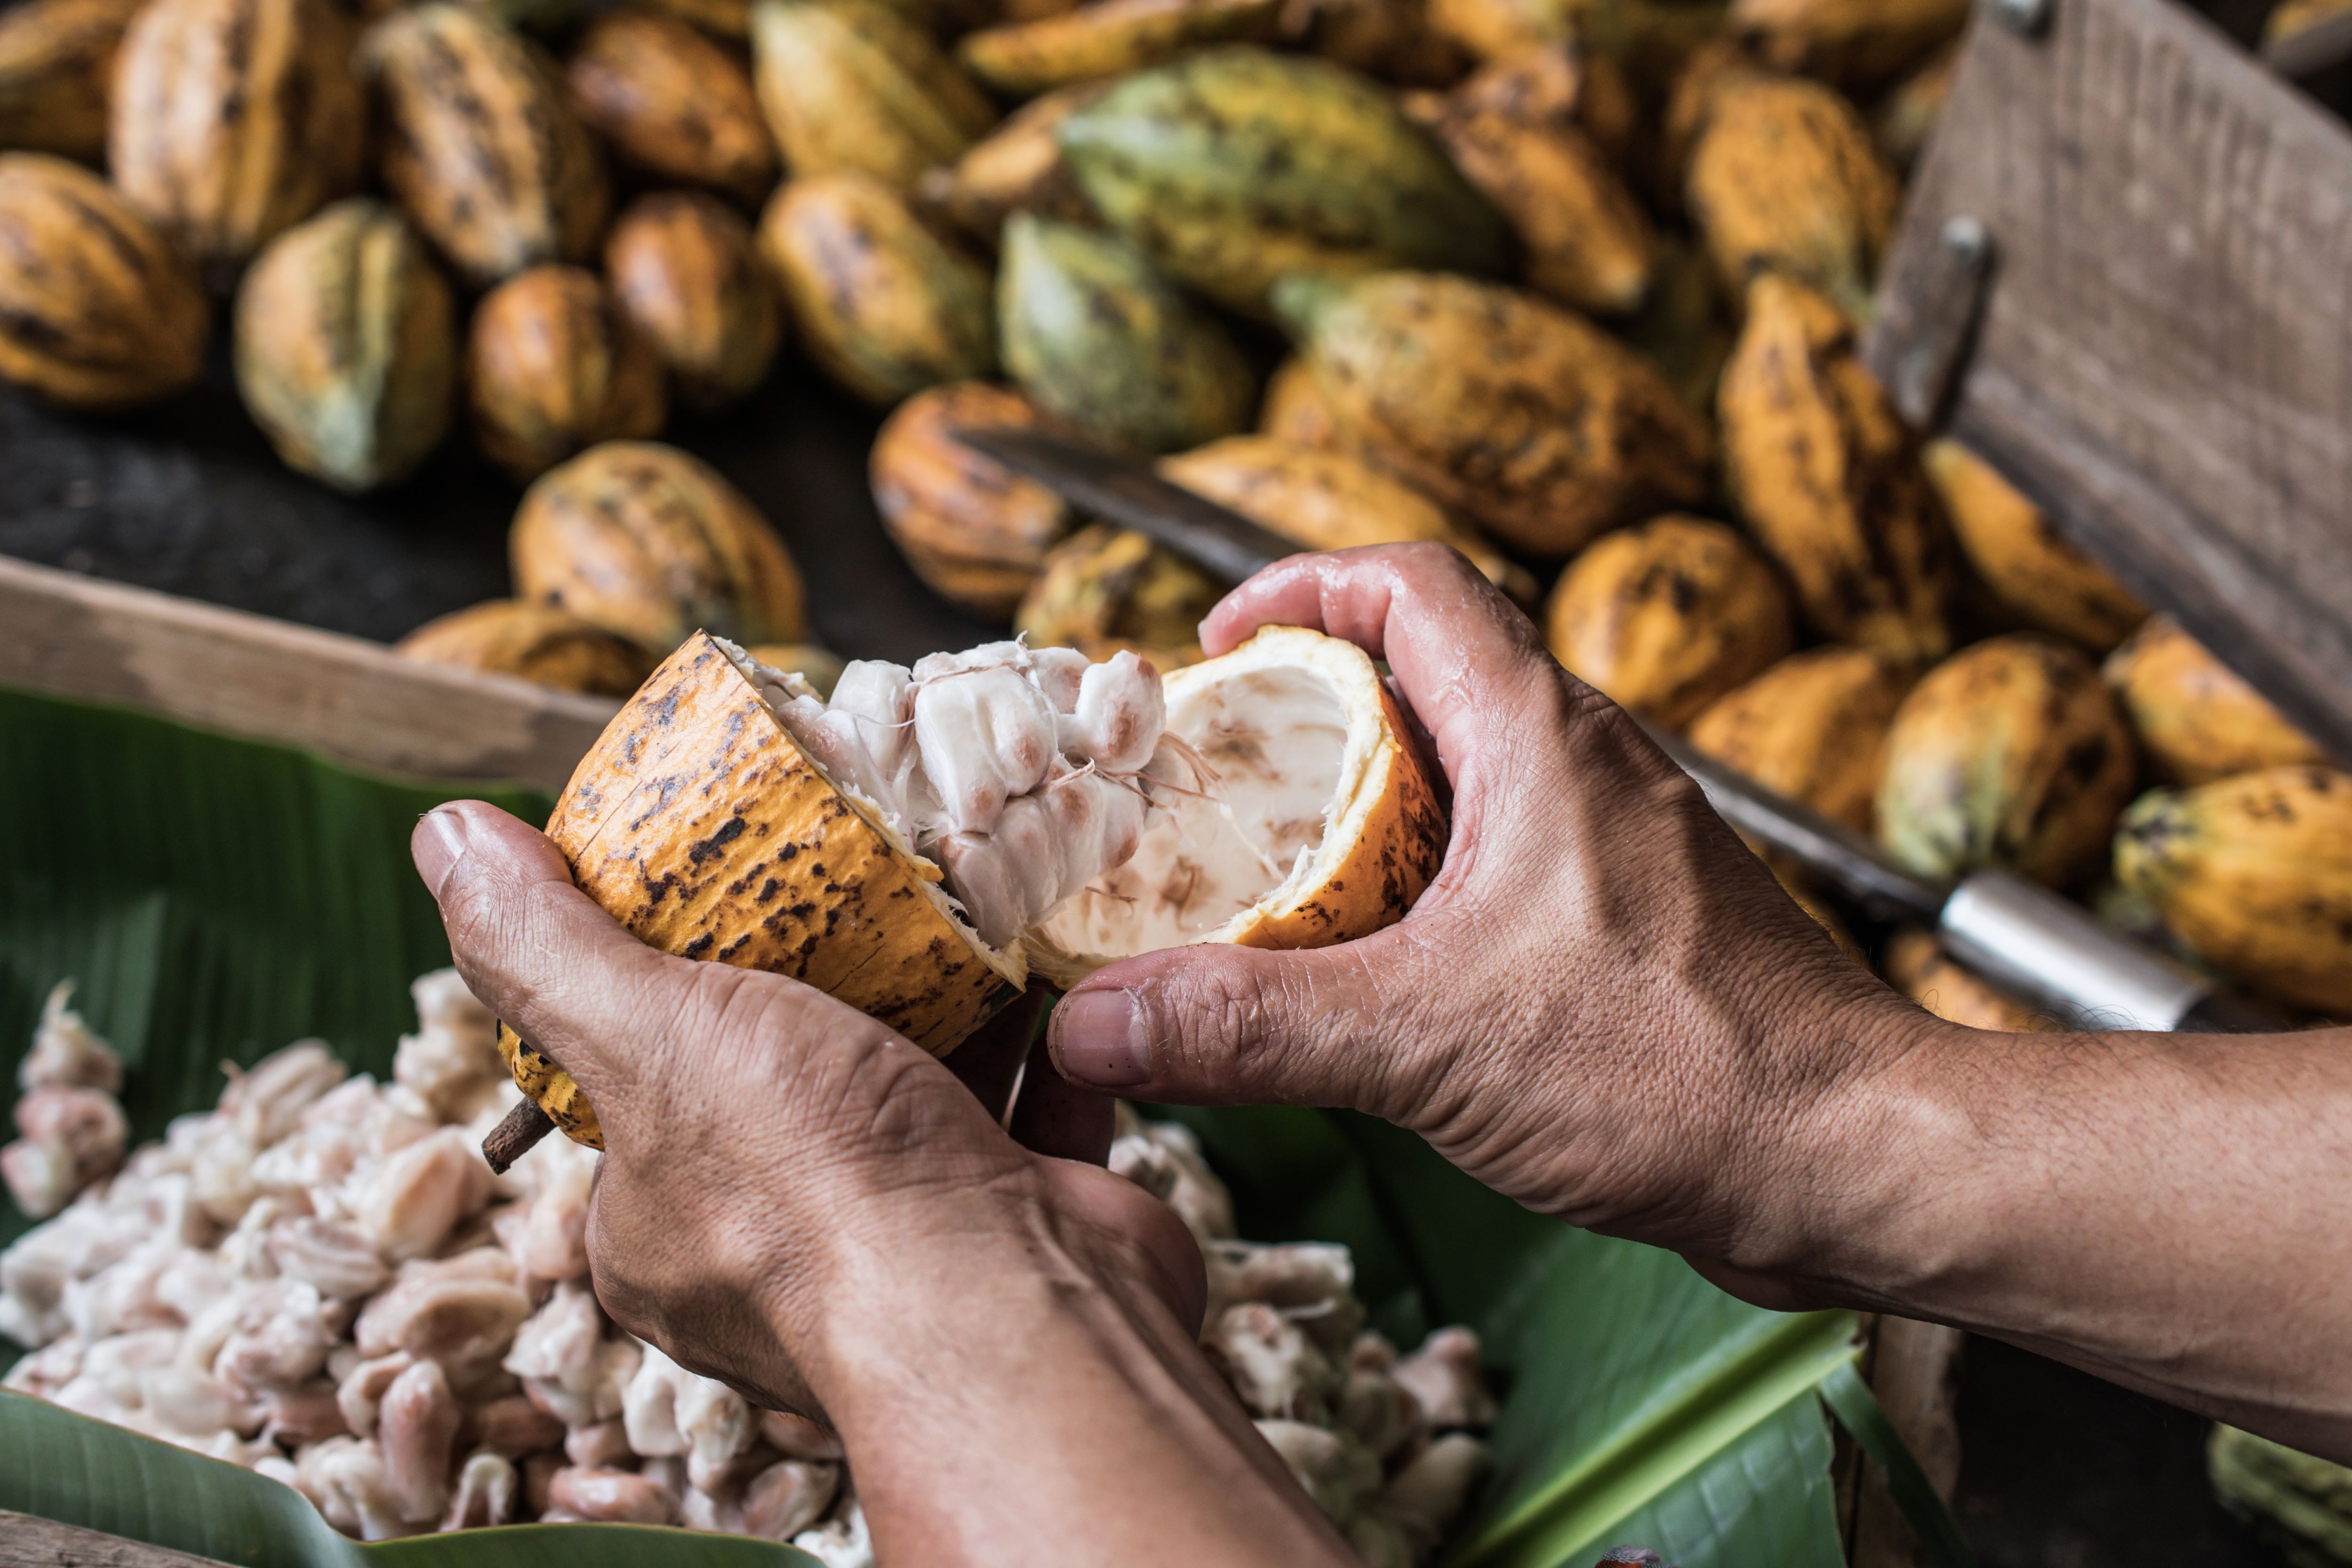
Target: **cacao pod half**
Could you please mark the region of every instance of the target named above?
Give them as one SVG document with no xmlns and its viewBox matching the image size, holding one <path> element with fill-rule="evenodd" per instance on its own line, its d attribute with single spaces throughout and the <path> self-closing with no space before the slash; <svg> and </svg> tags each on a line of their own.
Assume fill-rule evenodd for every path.
<svg viewBox="0 0 2352 1568">
<path fill-rule="evenodd" d="M 122 34 L 143 0 L 27 0 L 0 14 L 0 146 L 95 162 L 104 156 L 113 65 Z"/>
<path fill-rule="evenodd" d="M 583 121 L 607 139 L 622 160 L 658 176 L 718 189 L 748 203 L 763 197 L 778 179 L 778 155 L 746 70 L 733 58 L 681 20 L 647 12 L 616 9 L 598 13 L 583 26 L 566 64 L 566 82 Z"/>
<path fill-rule="evenodd" d="M 235 370 L 246 406 L 288 465 L 346 490 L 364 490 L 394 482 L 411 473 L 439 442 L 449 424 L 457 376 L 455 308 L 450 289 L 424 246 L 394 207 L 370 198 L 351 198 L 277 237 L 248 268 L 237 295 L 235 323 Z"/>
<path fill-rule="evenodd" d="M 1717 403 L 1727 483 L 1744 521 L 1792 581 L 1806 618 L 1822 636 L 1874 647 L 1904 659 L 1937 658 L 1952 646 L 1946 613 L 1953 577 L 1952 546 L 1911 435 L 1857 355 L 1853 325 L 1828 300 L 1796 280 L 1767 273 L 1749 288 L 1748 319 L 1718 384 Z"/>
<path fill-rule="evenodd" d="M 127 31 L 118 58 L 110 107 L 109 159 L 112 178 L 127 197 L 183 248 L 205 263 L 239 263 L 274 236 L 358 185 L 362 158 L 366 108 L 353 64 L 351 26 L 328 0 L 151 0 Z"/>
<path fill-rule="evenodd" d="M 835 172 L 862 172 L 895 190 L 909 190 L 925 170 L 952 162 L 995 121 L 995 112 L 982 93 L 916 24 L 874 0 L 763 0 L 752 14 L 757 90 L 768 121 L 793 174 L 803 177 Z"/>
<path fill-rule="evenodd" d="M 1024 98 L 1070 85 L 1106 79 L 1164 61 L 1189 48 L 1213 42 L 1269 42 L 1276 34 L 1285 0 L 1096 0 L 1060 15 L 983 29 L 966 36 L 956 48 L 959 60 L 985 86 L 1011 97 Z"/>
<path fill-rule="evenodd" d="M 385 184 L 421 228 L 471 282 L 485 286 L 539 263 L 583 260 L 593 254 L 611 208 L 610 184 L 597 142 L 570 107 L 551 62 L 515 30 L 462 5 L 432 1 L 392 13 L 370 27 L 361 57 L 379 82 L 388 121 L 383 172 Z"/>
<path fill-rule="evenodd" d="M 919 576 L 935 591 L 992 621 L 1008 620 L 1043 567 L 1048 550 L 1073 527 L 1068 507 L 1057 495 L 954 439 L 952 431 L 966 428 L 1051 426 L 1054 423 L 1017 391 L 975 381 L 929 388 L 904 401 L 884 424 L 870 452 L 869 472 L 874 496 L 885 527 Z"/>
<path fill-rule="evenodd" d="M 202 371 L 209 307 L 196 271 L 112 187 L 85 168 L 50 154 L 0 153 L 0 375 L 62 406 L 100 412 L 152 402 L 193 384 Z"/>
<path fill-rule="evenodd" d="M 810 355 L 822 369 L 860 397 L 885 406 L 929 385 L 987 375 L 997 363 L 987 274 L 978 264 L 927 230 L 896 193 L 869 176 L 847 172 L 793 179 L 771 200 L 760 222 L 761 252 L 778 280 Z"/>
<path fill-rule="evenodd" d="M 2115 839 L 2115 868 L 2119 883 L 2154 906 L 2172 931 L 2205 960 L 2290 1002 L 2341 1018 L 2352 1015 L 2352 776 L 2326 767 L 2289 766 L 2231 777 L 2183 791 L 2152 791 L 2131 805 Z"/>
<path fill-rule="evenodd" d="M 2056 888 L 2071 887 L 2101 863 L 2114 824 L 2133 786 L 2137 761 L 2129 732 L 2095 668 L 2077 648 L 2037 635 L 2017 634 L 1976 643 L 1929 672 L 1903 701 L 1888 731 L 1885 767 L 1875 805 L 1877 838 L 1897 862 L 1927 877 L 1950 878 L 1980 865 L 2004 865 Z"/>
<path fill-rule="evenodd" d="M 2194 785 L 2235 774 L 2294 764 L 2324 763 L 2328 759 L 2315 742 L 2165 615 L 2154 616 L 2108 659 L 2105 670 L 2157 773 L 2169 781 Z"/>
<path fill-rule="evenodd" d="M 1962 552 L 2001 606 L 2033 628 L 2074 641 L 2098 654 L 2111 649 L 2148 616 L 2147 607 L 2104 569 L 2073 546 L 2050 519 L 1979 458 L 1948 438 L 1928 442 L 1922 454 L 1926 472 L 1937 492 Z"/>
<path fill-rule="evenodd" d="M 396 645 L 397 652 L 423 661 L 508 675 L 556 689 L 623 698 L 635 690 L 653 667 L 653 659 L 635 645 L 558 607 L 519 600 L 492 600 L 443 616 L 412 631 Z"/>
<path fill-rule="evenodd" d="M 1916 680 L 1916 670 L 1870 649 L 1827 646 L 1790 655 L 1707 706 L 1689 725 L 1688 738 L 1700 751 L 1780 795 L 1862 831 L 1869 832 L 1883 770 L 1886 733 L 1901 701 Z"/>
<path fill-rule="evenodd" d="M 656 435 L 667 417 L 667 395 L 662 363 L 594 274 L 574 267 L 550 264 L 521 272 L 488 292 L 477 306 L 467 342 L 467 381 L 478 438 L 484 453 L 519 479 L 528 480 L 571 455 L 604 440 Z"/>
<path fill-rule="evenodd" d="M 1520 291 L 1442 274 L 1387 273 L 1352 280 L 1291 279 L 1276 294 L 1344 447 L 1400 477 L 1514 550 L 1555 558 L 1570 553 L 1601 531 L 1673 505 L 1696 504 L 1709 491 L 1707 432 L 1643 359 L 1588 322 Z"/>
<path fill-rule="evenodd" d="M 1155 453 L 1192 446 L 1244 427 L 1255 396 L 1248 365 L 1222 327 L 1192 308 L 1139 253 L 1116 237 L 1017 213 L 1007 222 L 998 289 L 998 319 L 1005 368 L 1040 408 L 1115 444 Z"/>
<path fill-rule="evenodd" d="M 767 521 L 741 493 L 704 463 L 674 447 L 653 442 L 611 440 L 544 474 L 526 493 L 509 537 L 513 575 L 519 595 L 563 608 L 656 654 L 676 647 L 698 627 L 754 642 L 799 642 L 805 635 L 803 587 L 793 559 Z"/>
<path fill-rule="evenodd" d="M 1197 626 L 1223 595 L 1223 585 L 1143 536 L 1098 524 L 1084 528 L 1055 546 L 1015 614 L 1014 626 L 1035 646 L 1071 647 L 1099 661 L 1122 649 L 1136 651 L 1165 671 L 1200 659 Z"/>
<path fill-rule="evenodd" d="M 1430 137 L 1374 84 L 1327 61 L 1231 45 L 1125 78 L 1060 124 L 1058 139 L 1086 194 L 1104 217 L 1177 280 L 1245 313 L 1265 314 L 1275 280 L 1293 272 L 1353 274 L 1402 266 L 1493 270 L 1506 253 L 1507 232 L 1499 214 L 1461 177 Z"/>
<path fill-rule="evenodd" d="M 1575 558 L 1555 584 L 1547 609 L 1547 644 L 1564 668 L 1636 715 L 1678 728 L 1710 703 L 1789 654 L 1795 642 L 1788 597 L 1769 565 L 1745 539 L 1723 524 L 1687 516 L 1670 515 L 1601 536 Z"/>
<path fill-rule="evenodd" d="M 759 386 L 772 365 L 782 336 L 781 309 L 772 281 L 758 256 L 751 226 L 739 213 L 715 198 L 695 192 L 661 192 L 640 197 L 615 222 L 605 247 L 605 271 L 623 311 L 667 365 L 680 400 L 698 409 L 714 410 L 733 403 Z"/>
</svg>

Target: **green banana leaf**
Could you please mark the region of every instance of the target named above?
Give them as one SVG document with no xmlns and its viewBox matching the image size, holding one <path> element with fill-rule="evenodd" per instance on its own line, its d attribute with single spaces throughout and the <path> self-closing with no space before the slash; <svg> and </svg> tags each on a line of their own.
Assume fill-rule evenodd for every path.
<svg viewBox="0 0 2352 1568">
<path fill-rule="evenodd" d="M 1832 1501 L 1827 1392 L 1864 1405 L 1849 1313 L 1767 1313 L 1722 1295 L 1669 1254 L 1580 1232 L 1522 1210 L 1460 1174 L 1408 1132 L 1349 1114 L 1277 1108 L 1181 1112 L 1234 1188 L 1244 1235 L 1347 1242 L 1377 1323 L 1402 1342 L 1444 1322 L 1478 1329 L 1505 1390 L 1493 1477 L 1451 1552 L 1460 1568 L 1558 1568 L 1623 1541 L 1654 1546 L 1684 1568 L 1832 1568 L 1843 1561 Z M 410 869 L 405 841 L 417 815 L 455 794 L 482 795 L 537 823 L 551 803 L 531 792 L 446 788 L 365 776 L 294 750 L 198 732 L 146 716 L 0 690 L 0 1062 L 19 1057 L 48 987 L 74 977 L 79 1007 L 126 1056 L 133 1136 L 155 1137 L 172 1116 L 213 1103 L 223 1062 L 248 1062 L 301 1035 L 322 1037 L 355 1068 L 386 1075 L 396 1037 L 414 1025 L 406 982 L 447 959 L 434 908 Z M 243 1563 L 391 1567 L 429 1551 L 436 1564 L 782 1564 L 810 1561 L 781 1546 L 617 1526 L 532 1526 L 363 1547 L 339 1538 L 293 1493 L 255 1475 L 18 1396 L 0 1396 L 0 1506 Z M 1898 1466 L 1883 1423 L 1865 1449 Z M 4 1213 L 0 1240 L 24 1228 Z"/>
</svg>

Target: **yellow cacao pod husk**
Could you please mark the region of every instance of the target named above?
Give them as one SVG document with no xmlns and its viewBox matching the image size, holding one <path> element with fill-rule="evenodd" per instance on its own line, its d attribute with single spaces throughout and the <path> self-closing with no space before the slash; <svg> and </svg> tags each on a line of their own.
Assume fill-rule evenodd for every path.
<svg viewBox="0 0 2352 1568">
<path fill-rule="evenodd" d="M 404 479 L 438 445 L 450 422 L 457 370 L 454 299 L 425 247 L 394 207 L 370 198 L 349 198 L 276 237 L 247 269 L 236 298 L 234 341 L 236 374 L 247 410 L 288 465 L 345 490 L 363 491 Z"/>
<path fill-rule="evenodd" d="M 1975 454 L 1948 438 L 1928 442 L 1922 454 L 1926 472 L 1938 495 L 1962 553 L 2003 610 L 2032 628 L 2074 641 L 2098 654 L 2111 649 L 2148 616 L 2147 606 L 2065 538 L 2049 518 Z"/>
<path fill-rule="evenodd" d="M 939 49 L 924 28 L 875 0 L 762 0 L 753 13 L 755 78 L 760 102 L 789 166 L 797 177 L 846 171 L 864 174 L 896 190 L 909 190 L 926 170 L 952 162 L 993 124 L 996 113 L 982 92 Z"/>
<path fill-rule="evenodd" d="M 967 35 L 957 46 L 956 58 L 979 82 L 1000 93 L 1021 99 L 1083 82 L 1097 81 L 1164 61 L 1189 48 L 1213 42 L 1270 42 L 1276 33 L 1285 0 L 1096 0 L 1064 14 L 987 28 Z"/>
<path fill-rule="evenodd" d="M 885 406 L 929 385 L 985 376 L 996 366 L 988 275 L 977 263 L 926 228 L 896 192 L 865 174 L 844 172 L 793 179 L 776 194 L 762 215 L 758 235 L 761 256 L 776 278 L 810 356 L 827 374 L 860 397 Z"/>
<path fill-rule="evenodd" d="M 358 184 L 364 148 L 365 104 L 352 63 L 353 30 L 330 0 L 151 0 L 127 30 L 118 58 L 110 106 L 108 160 L 114 183 L 166 236 L 203 263 L 240 263 L 268 240 Z"/>
<path fill-rule="evenodd" d="M 1968 0 L 1732 0 L 1729 28 L 1760 61 L 1773 68 L 1827 80 L 1849 90 L 1866 91 L 1885 85 L 1959 35 L 1970 14 Z"/>
<path fill-rule="evenodd" d="M 607 440 L 654 436 L 661 429 L 667 412 L 663 363 L 595 275 L 575 267 L 549 264 L 521 272 L 486 294 L 477 307 L 467 343 L 467 384 L 478 439 L 484 453 L 519 479 L 528 480 L 576 452 Z"/>
<path fill-rule="evenodd" d="M 2063 1032 L 2065 1026 L 2052 1016 L 1973 973 L 1945 954 L 1932 933 L 1912 928 L 1896 933 L 1887 943 L 1881 971 L 1889 984 L 1941 1019 L 1972 1028 L 2008 1033 Z"/>
<path fill-rule="evenodd" d="M 143 0 L 28 0 L 0 14 L 0 147 L 41 152 L 93 163 L 104 156 L 113 67 L 122 34 Z"/>
<path fill-rule="evenodd" d="M 1017 211 L 1078 225 L 1094 221 L 1095 215 L 1061 150 L 1055 131 L 1064 119 L 1101 94 L 1101 84 L 1087 83 L 1047 94 L 1024 106 L 950 164 L 925 172 L 915 190 L 924 206 L 992 246 L 1009 216 Z"/>
<path fill-rule="evenodd" d="M 1337 448 L 1340 439 L 1329 409 L 1321 395 L 1312 365 L 1295 354 L 1282 362 L 1270 375 L 1261 401 L 1257 431 L 1294 446 L 1314 448 Z"/>
<path fill-rule="evenodd" d="M 1044 567 L 1016 612 L 1013 625 L 1034 646 L 1073 647 L 1098 662 L 1123 649 L 1135 651 L 1164 670 L 1200 660 L 1197 625 L 1223 595 L 1223 586 L 1184 561 L 1140 535 L 1097 524 L 1079 530 L 1049 552 Z"/>
<path fill-rule="evenodd" d="M 1442 89 L 1454 84 L 1474 63 L 1468 50 L 1434 28 L 1428 0 L 1324 0 L 1310 9 L 1302 41 L 1308 51 L 1385 82 L 1410 89 Z M 1293 30 L 1294 8 L 1284 15 L 1285 31 Z"/>
<path fill-rule="evenodd" d="M 703 32 L 716 37 L 732 40 L 747 39 L 751 30 L 751 0 L 640 0 L 653 11 L 688 23 Z"/>
<path fill-rule="evenodd" d="M 430 0 L 389 15 L 371 27 L 362 43 L 362 60 L 377 82 L 388 125 L 383 161 L 383 181 L 423 231 L 471 282 L 485 286 L 541 263 L 583 260 L 593 255 L 612 206 L 609 181 L 598 143 L 569 104 L 553 62 L 514 29 L 463 5 Z"/>
<path fill-rule="evenodd" d="M 583 27 L 565 65 L 566 83 L 583 121 L 607 139 L 619 159 L 657 177 L 717 189 L 748 203 L 764 196 L 779 178 L 778 154 L 744 66 L 687 23 L 656 13 L 620 9 L 599 12 Z"/>
<path fill-rule="evenodd" d="M 1827 299 L 1794 279 L 1767 273 L 1748 288 L 1747 321 L 1717 384 L 1717 405 L 1727 481 L 1743 520 L 1793 584 L 1805 618 L 1820 636 L 1879 648 L 1901 659 L 1934 659 L 1952 646 L 1947 613 L 1954 577 L 1953 545 L 1911 435 L 1857 354 L 1853 326 Z"/>
<path fill-rule="evenodd" d="M 1874 808 L 1877 839 L 1898 863 L 1924 876 L 1951 879 L 1979 866 L 2005 866 L 2056 888 L 2073 887 L 2102 864 L 2117 814 L 2129 797 L 2137 768 L 2135 747 L 2117 705 L 2089 658 L 2073 646 L 2033 634 L 2013 634 L 1974 644 L 1931 670 L 1904 700 L 1887 733 L 1885 762 Z"/>
<path fill-rule="evenodd" d="M 1571 562 L 1553 588 L 1546 611 L 1547 644 L 1565 668 L 1638 715 L 1675 728 L 1792 650 L 1795 636 L 1787 595 L 1769 563 L 1736 531 L 1719 522 L 1674 513 L 1601 536 Z"/>
<path fill-rule="evenodd" d="M 194 383 L 202 371 L 209 303 L 194 267 L 111 187 L 87 169 L 47 153 L 0 153 L 0 375 L 63 407 L 98 411 L 127 408 L 158 400 Z"/>
<path fill-rule="evenodd" d="M 2130 805 L 2115 837 L 2114 864 L 2118 883 L 2153 906 L 2168 929 L 2206 962 L 2286 1001 L 2341 1018 L 2352 1016 L 2352 777 L 2327 766 L 2287 766 L 2229 777 L 2181 791 L 2154 790 Z"/>
<path fill-rule="evenodd" d="M 1869 649 L 1828 645 L 1792 654 L 1708 704 L 1689 724 L 1688 738 L 1700 751 L 1781 795 L 1861 831 L 1870 832 L 1884 764 L 1885 738 L 1898 706 L 1917 679 L 1916 668 Z"/>
<path fill-rule="evenodd" d="M 1710 489 L 1708 433 L 1646 361 L 1589 322 L 1520 290 L 1444 274 L 1398 272 L 1342 280 L 1295 277 L 1276 289 L 1276 304 L 1293 331 L 1345 448 L 1404 479 L 1508 548 L 1538 556 L 1564 557 L 1609 527 L 1703 500 Z"/>
<path fill-rule="evenodd" d="M 1657 257 L 1657 240 L 1637 201 L 1596 145 L 1573 125 L 1532 122 L 1496 110 L 1453 109 L 1441 115 L 1432 126 L 1462 174 L 1506 216 L 1520 241 L 1522 275 L 1530 288 L 1574 310 L 1619 316 L 1639 309 L 1648 291 Z"/>
<path fill-rule="evenodd" d="M 658 192 L 637 199 L 616 220 L 605 246 L 605 275 L 624 313 L 666 364 L 678 400 L 700 410 L 717 410 L 739 400 L 762 384 L 772 365 L 782 337 L 782 310 L 773 282 L 759 258 L 751 226 L 738 212 L 712 196 L 694 192 Z"/>
<path fill-rule="evenodd" d="M 509 537 L 512 572 L 519 596 L 560 607 L 660 656 L 699 628 L 745 643 L 799 643 L 805 636 L 804 589 L 794 562 L 770 523 L 739 490 L 707 465 L 677 448 L 654 442 L 611 440 L 543 474 L 526 493 Z"/>
<path fill-rule="evenodd" d="M 988 620 L 1007 621 L 1043 568 L 1046 553 L 1074 526 L 1068 506 L 1055 493 L 954 439 L 952 431 L 969 428 L 1058 428 L 1019 391 L 980 382 L 961 382 L 919 392 L 895 409 L 877 435 L 869 457 L 870 485 L 885 527 L 916 572 L 933 590 Z"/>
<path fill-rule="evenodd" d="M 653 668 L 654 659 L 635 645 L 558 607 L 516 599 L 489 601 L 448 614 L 416 628 L 396 645 L 397 652 L 423 661 L 507 675 L 560 690 L 623 698 L 635 691 Z"/>
<path fill-rule="evenodd" d="M 2290 765 L 2326 763 L 2323 749 L 2167 616 L 2154 616 L 2108 658 L 2105 669 L 2156 773 L 2167 781 L 2194 785 L 2236 774 Z"/>
</svg>

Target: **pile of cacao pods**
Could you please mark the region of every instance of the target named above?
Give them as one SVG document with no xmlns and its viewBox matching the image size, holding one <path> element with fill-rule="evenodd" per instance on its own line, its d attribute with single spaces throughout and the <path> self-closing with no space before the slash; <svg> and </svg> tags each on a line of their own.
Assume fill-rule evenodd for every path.
<svg viewBox="0 0 2352 1568">
<path fill-rule="evenodd" d="M 1059 426 L 1160 461 L 1166 474 L 1315 549 L 1400 539 L 1449 542 L 1540 617 L 1562 663 L 1620 701 L 1938 875 L 2001 863 L 2072 892 L 2294 1012 L 2352 1014 L 2352 780 L 2202 649 L 2146 609 L 1969 452 L 1907 432 L 1855 352 L 1902 184 L 1947 89 L 1967 0 L 656 0 L 588 9 L 560 0 L 28 0 L 0 19 L 1 374 L 73 408 L 130 407 L 191 384 L 225 292 L 244 400 L 289 464 L 346 489 L 396 483 L 465 416 L 483 453 L 530 487 L 512 533 L 517 597 L 424 627 L 414 651 L 583 689 L 620 691 L 695 626 L 769 646 L 804 637 L 802 584 L 773 529 L 719 476 L 656 437 L 673 407 L 719 408 L 761 384 L 789 337 L 803 363 L 887 415 L 870 460 L 882 523 L 933 589 L 1038 641 L 1181 662 L 1219 584 L 1139 537 L 1097 526 L 950 438 L 959 425 Z M 1901 932 L 1875 945 L 1890 978 L 1939 1009 L 2009 1028 L 2037 1021 Z M 795 647 L 769 653 L 823 679 L 828 655 Z"/>
</svg>

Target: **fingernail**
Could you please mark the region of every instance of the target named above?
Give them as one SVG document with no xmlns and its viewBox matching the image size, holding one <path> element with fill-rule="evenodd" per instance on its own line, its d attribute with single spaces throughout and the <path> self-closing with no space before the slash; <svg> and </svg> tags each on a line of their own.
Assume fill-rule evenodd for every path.
<svg viewBox="0 0 2352 1568">
<path fill-rule="evenodd" d="M 412 837 L 412 855 L 423 881 L 436 899 L 451 870 L 468 850 L 467 830 L 463 816 L 446 805 L 424 816 Z"/>
<path fill-rule="evenodd" d="M 1053 1027 L 1054 1059 L 1064 1076 L 1076 1082 L 1102 1089 L 1125 1089 L 1142 1085 L 1152 1078 L 1143 1012 L 1131 994 L 1121 989 L 1079 993 L 1065 998 L 1055 1010 Z"/>
</svg>

